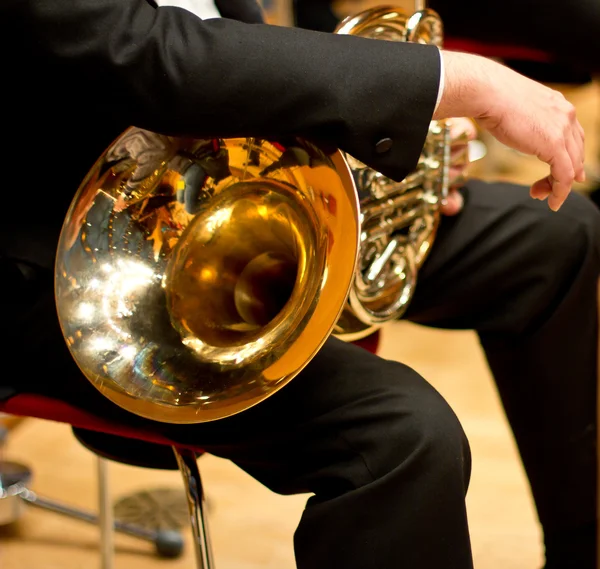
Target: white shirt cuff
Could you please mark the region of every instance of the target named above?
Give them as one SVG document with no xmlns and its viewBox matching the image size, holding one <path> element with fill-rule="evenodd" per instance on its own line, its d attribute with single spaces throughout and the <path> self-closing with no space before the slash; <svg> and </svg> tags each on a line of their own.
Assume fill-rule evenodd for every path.
<svg viewBox="0 0 600 569">
<path fill-rule="evenodd" d="M 213 0 L 155 0 L 157 7 L 175 7 L 187 10 L 198 17 L 204 20 L 207 19 L 220 18 L 220 14 Z"/>
<path fill-rule="evenodd" d="M 440 103 L 443 94 L 445 81 L 445 77 L 444 60 L 442 50 L 439 50 L 440 60 L 440 78 L 438 92 L 437 99 L 434 111 L 434 113 L 436 112 Z"/>
</svg>

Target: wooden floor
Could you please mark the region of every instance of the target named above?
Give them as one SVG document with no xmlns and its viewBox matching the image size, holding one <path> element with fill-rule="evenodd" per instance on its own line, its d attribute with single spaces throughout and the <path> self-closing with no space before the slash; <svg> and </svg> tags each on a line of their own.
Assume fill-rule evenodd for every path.
<svg viewBox="0 0 600 569">
<path fill-rule="evenodd" d="M 487 367 L 474 335 L 469 332 L 436 331 L 401 322 L 388 327 L 383 335 L 382 356 L 408 363 L 427 378 L 448 400 L 460 418 L 471 442 L 474 460 L 468 504 L 476 569 L 539 569 L 541 561 L 540 534 L 525 477 Z M 228 462 L 208 456 L 200 461 L 210 503 L 210 520 L 218 569 L 294 569 L 292 536 L 307 496 L 285 497 L 274 495 Z M 68 426 L 35 420 L 26 420 L 12 429 L 4 458 L 27 463 L 34 471 L 33 489 L 40 494 L 90 509 L 95 508 L 96 488 L 94 457 L 74 440 Z M 95 527 L 40 510 L 28 509 L 14 528 L 0 528 L 0 569 L 99 569 L 98 532 Z M 180 489 L 179 473 L 153 471 L 110 464 L 113 500 L 143 490 L 162 488 Z M 159 560 L 153 554 L 151 546 L 136 539 L 118 536 L 116 569 L 191 569 L 194 565 L 189 550 L 178 560 Z M 492 155 L 475 169 L 486 177 L 501 177 L 527 183 L 546 172 L 535 162 L 494 145 Z M 595 131 L 600 98 L 595 86 L 567 92 L 577 105 L 590 139 L 590 159 L 596 146 Z"/>
</svg>

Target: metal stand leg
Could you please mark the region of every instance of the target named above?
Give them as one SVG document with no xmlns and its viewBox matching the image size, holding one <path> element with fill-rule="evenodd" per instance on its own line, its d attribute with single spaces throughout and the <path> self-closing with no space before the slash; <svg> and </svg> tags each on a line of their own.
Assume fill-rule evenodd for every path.
<svg viewBox="0 0 600 569">
<path fill-rule="evenodd" d="M 16 522 L 24 512 L 21 506 L 24 504 L 99 526 L 101 531 L 108 531 L 112 520 L 113 531 L 121 533 L 150 542 L 154 545 L 156 552 L 160 557 L 175 558 L 180 556 L 184 547 L 183 535 L 178 531 L 158 529 L 158 530 L 147 529 L 136 524 L 113 520 L 114 516 L 112 506 L 104 504 L 104 500 L 109 500 L 105 469 L 107 465 L 106 461 L 98 462 L 99 514 L 65 504 L 39 496 L 27 487 L 31 479 L 31 472 L 26 466 L 17 463 L 0 460 L 0 479 L 4 489 L 0 488 L 0 525 Z M 108 540 L 113 539 L 109 533 Z"/>
<path fill-rule="evenodd" d="M 204 493 L 200 474 L 197 463 L 197 455 L 192 451 L 172 447 L 183 478 L 188 503 L 193 536 L 193 545 L 197 561 L 197 569 L 215 569 L 205 513 Z"/>
<path fill-rule="evenodd" d="M 97 463 L 98 497 L 99 513 L 98 518 L 100 530 L 101 566 L 102 569 L 114 569 L 114 527 L 113 510 L 110 495 L 108 475 L 108 466 L 107 461 L 98 456 Z"/>
<path fill-rule="evenodd" d="M 108 461 L 97 456 L 98 513 L 88 511 L 39 496 L 28 487 L 32 477 L 32 471 L 23 464 L 2 460 L 2 447 L 8 432 L 0 426 L 0 526 L 15 523 L 24 513 L 24 504 L 96 525 L 100 528 L 102 569 L 112 569 L 114 552 L 114 533 L 118 532 L 150 542 L 154 545 L 157 555 L 166 558 L 178 558 L 184 549 L 184 540 L 180 531 L 164 529 L 148 529 L 131 523 L 115 520 L 111 502 L 108 481 Z"/>
<path fill-rule="evenodd" d="M 180 556 L 183 550 L 184 542 L 182 535 L 178 531 L 170 530 L 151 530 L 129 523 L 116 520 L 113 526 L 115 532 L 121 533 L 153 543 L 159 556 L 167 558 L 175 558 Z M 101 525 L 100 517 L 95 513 L 63 504 L 40 496 L 25 487 L 20 486 L 14 495 L 29 505 L 92 524 Z M 0 493 L 0 526 L 2 523 L 2 493 Z M 3 466 L 0 462 L 0 472 Z"/>
</svg>

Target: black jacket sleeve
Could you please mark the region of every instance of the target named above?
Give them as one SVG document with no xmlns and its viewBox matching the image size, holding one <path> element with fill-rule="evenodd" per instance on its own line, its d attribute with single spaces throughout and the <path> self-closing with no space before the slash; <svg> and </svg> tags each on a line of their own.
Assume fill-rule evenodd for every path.
<svg viewBox="0 0 600 569">
<path fill-rule="evenodd" d="M 228 19 L 202 20 L 182 8 L 156 7 L 143 0 L 3 0 L 0 17 L 9 24 L 10 50 L 23 60 L 19 68 L 35 76 L 44 66 L 53 68 L 52 97 L 77 103 L 94 99 L 97 110 L 123 123 L 175 135 L 210 136 L 300 136 L 337 146 L 394 179 L 402 179 L 416 164 L 435 105 L 440 75 L 439 53 L 435 47 L 357 38 L 261 24 L 248 24 Z M 375 143 L 386 137 L 394 142 L 389 150 L 378 154 Z"/>
</svg>

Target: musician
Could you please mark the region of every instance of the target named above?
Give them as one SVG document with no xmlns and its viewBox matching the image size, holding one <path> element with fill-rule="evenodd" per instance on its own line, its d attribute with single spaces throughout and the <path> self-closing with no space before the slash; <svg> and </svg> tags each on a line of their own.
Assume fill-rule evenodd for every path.
<svg viewBox="0 0 600 569">
<path fill-rule="evenodd" d="M 1 3 L 3 84 L 4 219 L 1 227 L 4 339 L 0 399 L 28 392 L 59 398 L 102 417 L 161 432 L 183 444 L 190 442 L 231 460 L 274 491 L 284 493 L 313 492 L 294 538 L 299 569 L 472 568 L 472 559 L 465 505 L 471 462 L 468 443 L 456 415 L 438 393 L 412 369 L 331 338 L 297 378 L 265 402 L 237 416 L 213 423 L 190 426 L 155 423 L 127 413 L 104 398 L 82 377 L 69 354 L 58 325 L 53 298 L 53 262 L 58 232 L 76 187 L 108 144 L 129 125 L 178 136 L 298 136 L 337 147 L 396 180 L 404 178 L 416 165 L 432 117 L 472 117 L 502 141 L 549 164 L 550 174 L 529 188 L 473 181 L 453 197 L 453 206 L 423 271 L 408 317 L 431 326 L 477 329 L 499 389 L 527 470 L 545 534 L 547 569 L 595 568 L 597 287 L 600 264 L 600 213 L 586 200 L 569 192 L 573 181 L 583 178 L 583 133 L 572 106 L 555 92 L 490 61 L 465 54 L 440 54 L 436 47 L 372 40 L 263 25 L 254 0 L 179 1 L 113 0 L 9 0 Z"/>
</svg>

